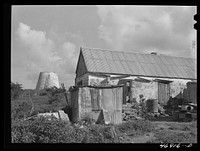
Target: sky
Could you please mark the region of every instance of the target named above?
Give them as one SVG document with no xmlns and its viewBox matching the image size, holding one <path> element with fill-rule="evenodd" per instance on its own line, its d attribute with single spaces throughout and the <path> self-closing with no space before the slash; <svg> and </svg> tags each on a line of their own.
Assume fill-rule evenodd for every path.
<svg viewBox="0 0 200 151">
<path fill-rule="evenodd" d="M 64 83 L 66 88 L 75 85 L 75 72 L 80 50 L 80 47 L 85 47 L 98 48 L 116 51 L 128 51 L 142 53 L 148 53 L 155 51 L 159 54 L 192 58 L 196 58 L 196 39 L 197 35 L 196 31 L 193 27 L 194 22 L 193 17 L 196 12 L 196 6 L 171 6 L 119 5 L 102 5 L 98 6 L 94 5 L 71 5 L 22 5 L 12 5 L 11 30 L 11 81 L 20 83 L 26 89 L 35 89 L 40 72 L 53 72 L 57 73 L 60 83 Z"/>
</svg>

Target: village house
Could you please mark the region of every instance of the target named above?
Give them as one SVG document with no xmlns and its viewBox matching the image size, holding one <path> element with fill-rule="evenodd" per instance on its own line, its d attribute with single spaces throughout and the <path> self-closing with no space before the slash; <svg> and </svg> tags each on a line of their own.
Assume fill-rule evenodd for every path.
<svg viewBox="0 0 200 151">
<path fill-rule="evenodd" d="M 196 59 L 179 57 L 169 56 L 155 53 L 145 54 L 125 51 L 121 52 L 117 51 L 104 50 L 96 48 L 91 48 L 81 47 L 78 61 L 76 71 L 75 86 L 97 86 L 105 84 L 110 85 L 119 85 L 123 84 L 123 105 L 127 102 L 132 102 L 136 101 L 139 102 L 142 96 L 146 99 L 157 99 L 160 105 L 166 105 L 170 98 L 183 98 L 189 102 L 196 103 L 197 75 L 196 63 Z"/>
</svg>

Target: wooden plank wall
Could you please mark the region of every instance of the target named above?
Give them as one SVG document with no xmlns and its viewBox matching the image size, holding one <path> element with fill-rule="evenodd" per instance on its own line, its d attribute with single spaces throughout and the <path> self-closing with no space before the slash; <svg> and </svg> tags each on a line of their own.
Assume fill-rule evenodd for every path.
<svg viewBox="0 0 200 151">
<path fill-rule="evenodd" d="M 187 84 L 187 88 L 188 96 L 189 101 L 196 104 L 197 102 L 197 83 L 192 82 L 188 82 Z"/>
</svg>

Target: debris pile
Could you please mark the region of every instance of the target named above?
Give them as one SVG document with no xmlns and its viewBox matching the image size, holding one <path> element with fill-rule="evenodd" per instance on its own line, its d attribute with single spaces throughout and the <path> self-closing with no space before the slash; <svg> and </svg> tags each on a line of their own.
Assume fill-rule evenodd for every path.
<svg viewBox="0 0 200 151">
<path fill-rule="evenodd" d="M 196 120 L 197 118 L 197 104 L 191 103 L 183 103 L 183 104 L 178 106 L 178 109 L 174 111 L 173 115 L 173 119 L 175 120 L 184 121 L 189 121 Z"/>
<path fill-rule="evenodd" d="M 122 110 L 122 118 L 125 122 L 126 121 L 132 118 L 136 118 L 140 116 L 138 116 L 139 114 L 139 106 L 136 104 L 127 103 L 123 105 Z"/>
<path fill-rule="evenodd" d="M 40 117 L 38 116 L 51 117 L 52 116 L 58 119 L 64 120 L 65 121 L 69 121 L 69 118 L 67 114 L 62 110 L 58 110 L 57 112 L 43 113 L 38 113 L 37 116 Z"/>
<path fill-rule="evenodd" d="M 127 103 L 123 105 L 122 114 L 123 117 L 122 117 L 124 121 L 126 121 L 132 119 L 150 119 L 160 117 L 168 117 L 170 116 L 166 111 L 162 106 L 158 104 L 158 110 L 155 112 L 151 111 L 146 104 L 146 101 L 144 101 L 140 103 L 134 102 L 136 103 Z"/>
</svg>

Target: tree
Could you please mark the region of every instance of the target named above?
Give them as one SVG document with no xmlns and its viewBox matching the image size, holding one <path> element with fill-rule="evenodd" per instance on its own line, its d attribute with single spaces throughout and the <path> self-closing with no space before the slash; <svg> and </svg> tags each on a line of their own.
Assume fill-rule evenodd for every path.
<svg viewBox="0 0 200 151">
<path fill-rule="evenodd" d="M 11 99 L 17 99 L 22 92 L 23 91 L 22 87 L 22 84 L 18 84 L 17 82 L 15 83 L 14 84 L 11 80 Z"/>
</svg>

